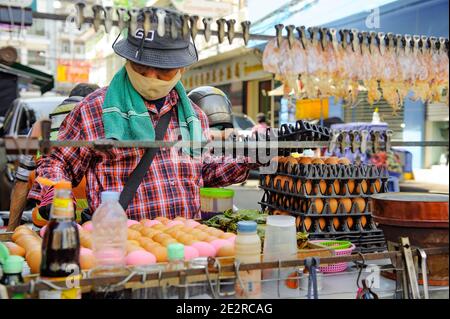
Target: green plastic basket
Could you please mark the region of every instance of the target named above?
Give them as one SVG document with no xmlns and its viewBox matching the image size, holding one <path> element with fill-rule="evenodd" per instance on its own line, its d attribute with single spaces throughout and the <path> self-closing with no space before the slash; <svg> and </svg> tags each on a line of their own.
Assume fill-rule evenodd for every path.
<svg viewBox="0 0 450 319">
<path fill-rule="evenodd" d="M 320 245 L 326 246 L 331 249 L 336 250 L 341 250 L 350 248 L 352 245 L 353 244 L 349 241 L 337 240 L 332 240 L 330 241 L 326 241 L 320 242 Z"/>
</svg>

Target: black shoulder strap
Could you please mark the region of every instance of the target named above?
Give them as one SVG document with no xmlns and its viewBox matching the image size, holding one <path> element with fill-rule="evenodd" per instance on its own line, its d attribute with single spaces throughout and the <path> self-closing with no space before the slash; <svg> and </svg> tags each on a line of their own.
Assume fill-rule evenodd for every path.
<svg viewBox="0 0 450 319">
<path fill-rule="evenodd" d="M 140 185 L 152 162 L 157 153 L 159 152 L 160 148 L 148 148 L 145 152 L 143 156 L 138 164 L 131 174 L 124 187 L 120 195 L 119 202 L 125 211 L 126 211 L 129 205 L 133 199 L 139 186 Z M 162 141 L 166 133 L 171 117 L 172 111 L 169 111 L 162 116 L 159 120 L 155 128 L 155 141 Z"/>
</svg>

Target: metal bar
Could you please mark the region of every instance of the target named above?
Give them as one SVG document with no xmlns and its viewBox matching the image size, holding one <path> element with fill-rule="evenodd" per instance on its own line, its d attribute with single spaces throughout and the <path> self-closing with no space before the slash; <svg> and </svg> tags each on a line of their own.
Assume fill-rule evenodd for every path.
<svg viewBox="0 0 450 319">
<path fill-rule="evenodd" d="M 421 267 L 420 265 L 422 275 L 423 287 L 424 295 L 424 299 L 429 299 L 428 277 L 427 260 L 427 255 L 423 249 L 419 248 L 417 248 L 417 250 L 420 262 L 421 262 Z"/>
<path fill-rule="evenodd" d="M 88 147 L 97 149 L 120 148 L 130 148 L 135 147 L 139 148 L 180 147 L 185 147 L 200 146 L 194 143 L 179 141 L 174 142 L 160 141 L 126 141 L 104 140 L 93 141 L 77 140 L 67 140 L 65 141 L 52 141 L 48 143 L 52 147 Z M 328 141 L 284 141 L 262 142 L 234 142 L 228 141 L 222 142 L 214 141 L 216 142 L 201 143 L 202 147 L 208 146 L 209 147 L 230 149 L 235 148 L 267 148 L 271 149 L 282 148 L 326 148 L 330 145 Z M 19 151 L 26 154 L 34 153 L 41 148 L 39 140 L 35 138 L 13 137 L 6 137 L 0 140 L 0 147 L 3 142 L 7 151 Z M 448 141 L 393 141 L 391 146 L 428 147 L 444 147 L 449 146 Z"/>
<path fill-rule="evenodd" d="M 240 265 L 239 270 L 244 271 L 244 270 L 267 269 L 285 268 L 303 266 L 306 259 L 291 260 L 278 262 L 268 262 L 245 264 Z M 81 279 L 80 286 L 90 286 L 94 284 L 101 286 L 119 282 L 125 279 L 128 276 L 107 276 L 103 277 Z M 161 273 L 161 279 L 167 279 L 176 277 L 180 277 L 181 272 L 185 272 L 185 276 L 191 276 L 204 275 L 206 270 L 202 269 L 190 269 L 174 271 L 165 271 Z M 320 264 L 329 264 L 343 262 L 360 261 L 361 257 L 358 255 L 326 257 L 320 258 Z M 380 253 L 371 253 L 363 255 L 366 261 L 393 258 L 400 255 L 401 257 L 401 252 L 384 252 Z M 31 288 L 30 283 L 8 287 L 9 294 L 23 292 L 28 292 Z M 436 248 L 427 248 L 423 250 L 429 255 L 448 253 L 450 247 L 438 247 Z M 231 272 L 235 272 L 235 265 L 225 265 L 221 267 L 221 273 Z M 146 275 L 147 280 L 158 280 L 159 274 L 154 272 Z M 142 280 L 142 275 L 138 273 L 130 278 L 129 282 L 137 282 Z M 39 282 L 35 284 L 35 290 L 48 289 L 47 284 Z M 207 270 L 211 273 L 218 273 L 218 268 L 212 267 Z M 65 282 L 55 282 L 54 285 L 62 287 L 65 287 Z M 417 254 L 416 249 L 411 253 Z"/>
</svg>

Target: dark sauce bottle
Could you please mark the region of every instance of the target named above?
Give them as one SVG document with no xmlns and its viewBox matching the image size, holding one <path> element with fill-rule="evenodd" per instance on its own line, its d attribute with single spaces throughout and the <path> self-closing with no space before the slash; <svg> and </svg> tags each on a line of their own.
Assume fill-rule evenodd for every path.
<svg viewBox="0 0 450 319">
<path fill-rule="evenodd" d="M 79 261 L 80 249 L 80 245 L 78 227 L 74 219 L 74 209 L 71 194 L 71 183 L 66 181 L 60 181 L 55 186 L 55 193 L 49 222 L 43 239 L 42 250 L 42 258 L 40 272 L 41 277 L 48 280 L 65 283 L 63 290 L 48 290 L 40 291 L 40 299 L 77 299 L 81 298 L 81 289 L 79 283 L 81 276 L 81 269 Z"/>
</svg>

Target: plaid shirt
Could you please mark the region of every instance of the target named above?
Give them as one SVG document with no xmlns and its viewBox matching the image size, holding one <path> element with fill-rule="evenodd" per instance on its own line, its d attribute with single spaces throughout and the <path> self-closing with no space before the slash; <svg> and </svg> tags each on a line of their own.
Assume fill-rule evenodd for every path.
<svg viewBox="0 0 450 319">
<path fill-rule="evenodd" d="M 246 181 L 250 165 L 246 160 L 240 164 L 234 159 L 219 157 L 209 157 L 207 161 L 193 158 L 184 154 L 177 148 L 163 148 L 155 157 L 148 172 L 145 176 L 126 212 L 129 218 L 137 220 L 162 216 L 169 218 L 179 216 L 194 218 L 200 210 L 200 187 L 206 186 L 211 187 L 225 186 Z M 100 205 L 100 193 L 107 190 L 120 192 L 131 173 L 139 162 L 146 150 L 138 148 L 117 148 L 106 151 L 83 148 L 55 148 L 49 156 L 44 157 L 38 161 L 37 175 L 54 180 L 67 179 L 75 186 L 79 184 L 83 176 L 87 176 L 86 191 L 91 213 Z M 102 116 L 102 107 L 107 88 L 102 88 L 91 94 L 78 104 L 62 123 L 58 136 L 58 140 L 97 140 L 105 138 Z M 168 112 L 173 112 L 164 141 L 178 141 L 179 126 L 176 107 L 179 97 L 175 90 L 172 89 L 159 113 L 154 105 L 146 102 L 154 127 L 160 116 Z M 52 190 L 35 182 L 28 197 L 42 202 L 47 201 Z M 205 137 L 209 136 L 208 119 L 200 108 L 194 104 L 195 110 L 199 117 Z"/>
</svg>

